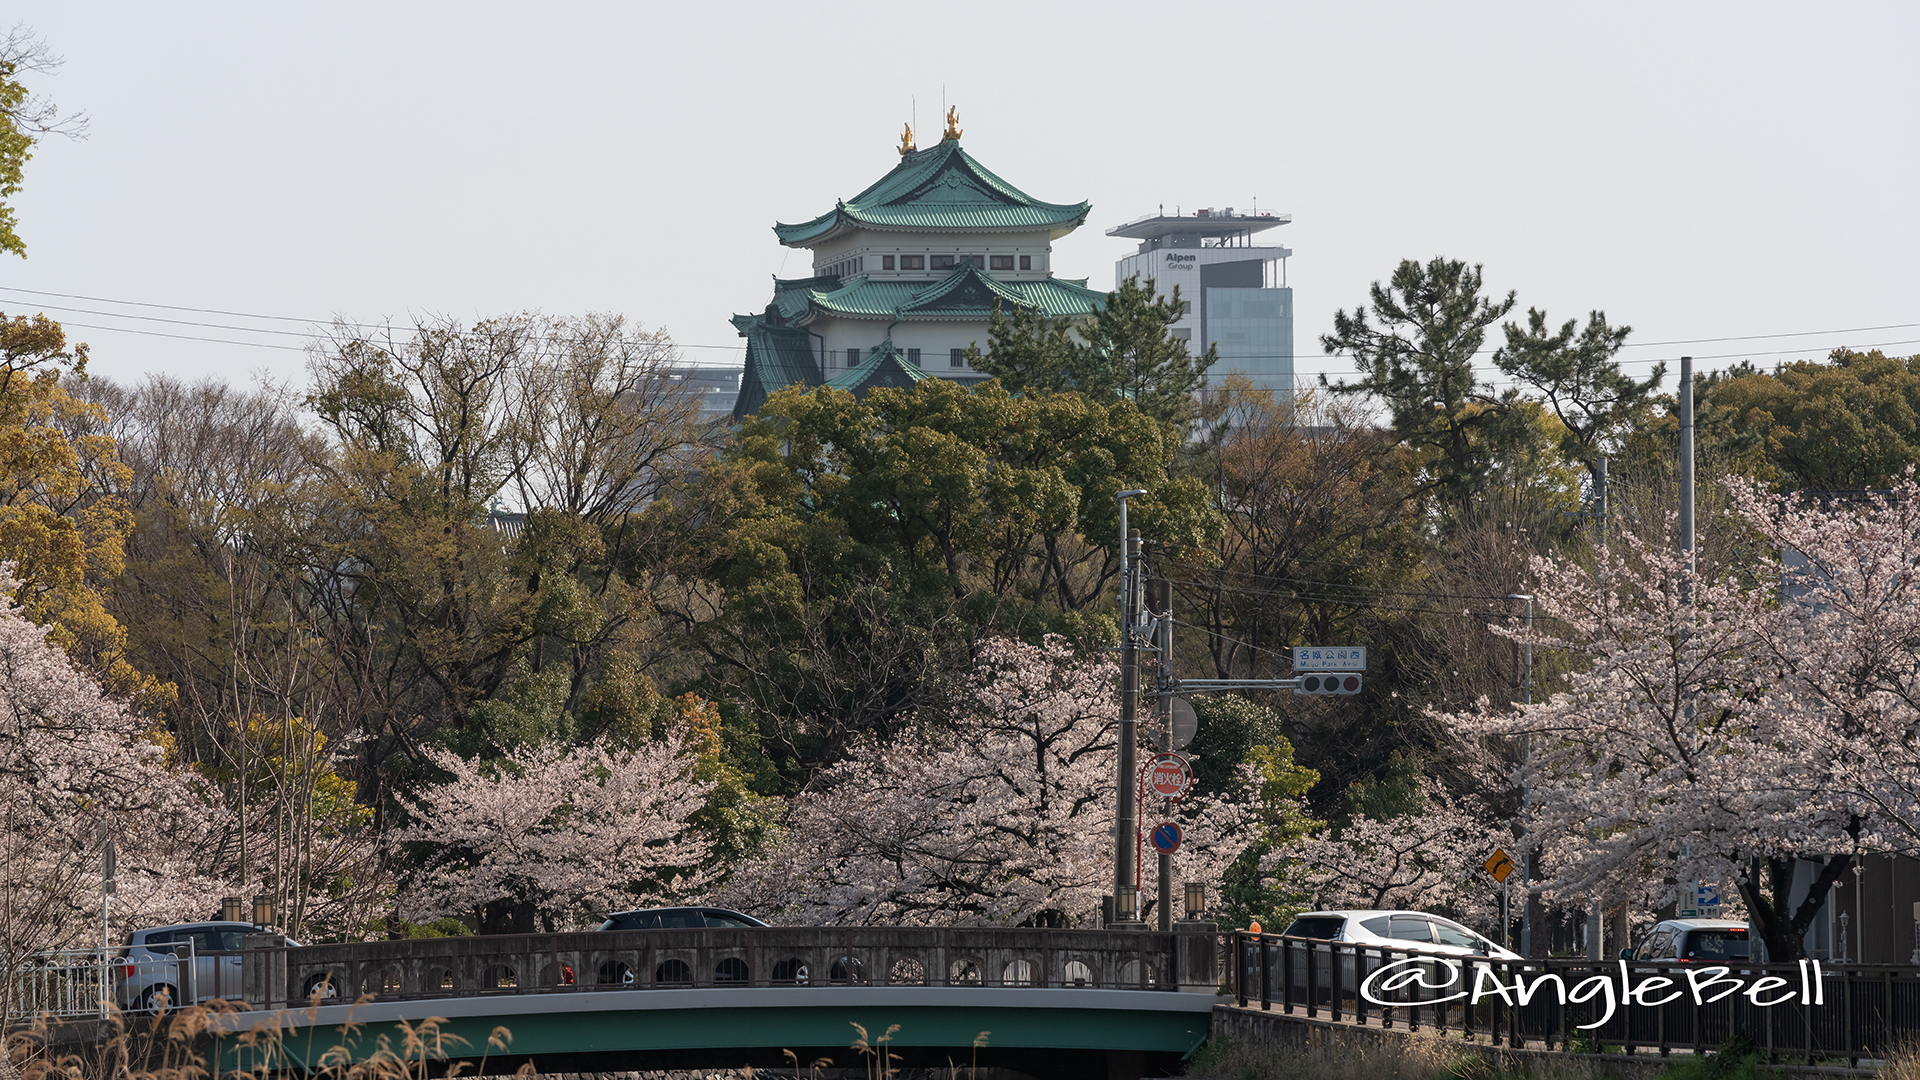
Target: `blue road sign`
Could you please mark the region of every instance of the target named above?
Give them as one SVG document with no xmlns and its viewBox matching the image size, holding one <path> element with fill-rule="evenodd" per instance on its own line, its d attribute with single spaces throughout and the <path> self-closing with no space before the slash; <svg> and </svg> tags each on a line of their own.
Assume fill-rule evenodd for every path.
<svg viewBox="0 0 1920 1080">
<path fill-rule="evenodd" d="M 1173 823 L 1163 823 L 1154 827 L 1150 835 L 1150 842 L 1156 851 L 1170 854 L 1177 851 L 1182 841 L 1182 832 L 1178 825 Z"/>
</svg>

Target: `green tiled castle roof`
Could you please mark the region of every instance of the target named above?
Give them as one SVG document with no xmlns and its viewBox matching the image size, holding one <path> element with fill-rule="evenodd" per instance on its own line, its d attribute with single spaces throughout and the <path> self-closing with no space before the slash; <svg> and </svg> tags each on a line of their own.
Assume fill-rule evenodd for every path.
<svg viewBox="0 0 1920 1080">
<path fill-rule="evenodd" d="M 859 280 L 839 288 L 810 288 L 787 293 L 776 292 L 775 304 L 783 318 L 791 320 L 807 306 L 823 314 L 854 318 L 898 320 L 986 320 L 997 302 L 1004 308 L 1033 308 L 1050 317 L 1084 315 L 1100 309 L 1106 298 L 1105 294 L 1072 282 L 1055 279 L 1000 281 L 968 265 L 937 281 Z"/>
<path fill-rule="evenodd" d="M 841 373 L 825 384 L 831 387 L 852 392 L 862 399 L 872 387 L 881 386 L 908 388 L 930 376 L 901 353 L 889 338 L 867 352 L 861 363 Z"/>
<path fill-rule="evenodd" d="M 1051 238 L 1062 237 L 1085 222 L 1090 203 L 1054 204 L 1033 199 L 979 164 L 953 139 L 903 155 L 892 171 L 852 199 L 840 202 L 833 210 L 808 222 L 773 226 L 780 243 L 796 247 L 810 246 L 851 228 L 924 232 L 1005 232 L 1046 230 Z"/>
<path fill-rule="evenodd" d="M 733 317 L 734 324 L 748 341 L 741 385 L 734 411 L 736 417 L 757 412 L 773 392 L 791 385 L 819 385 L 821 372 L 810 335 L 802 329 L 769 324 L 763 316 L 738 315 Z"/>
</svg>

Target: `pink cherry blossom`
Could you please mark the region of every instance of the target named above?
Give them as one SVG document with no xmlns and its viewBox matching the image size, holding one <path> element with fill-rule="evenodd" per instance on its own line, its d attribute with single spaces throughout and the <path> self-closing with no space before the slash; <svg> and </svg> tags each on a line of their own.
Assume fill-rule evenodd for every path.
<svg viewBox="0 0 1920 1080">
<path fill-rule="evenodd" d="M 400 892 L 399 912 L 415 920 L 470 913 L 493 901 L 526 902 L 549 927 L 576 927 L 612 911 L 683 900 L 710 884 L 715 871 L 703 866 L 713 846 L 689 821 L 715 785 L 694 777 L 695 757 L 677 735 L 633 750 L 613 748 L 601 741 L 574 748 L 551 746 L 524 748 L 490 762 L 468 761 L 445 749 L 429 749 L 426 760 L 452 777 L 403 801 L 411 824 L 391 834 L 392 843 L 423 845 L 431 854 Z"/>
<path fill-rule="evenodd" d="M 1118 715 L 1114 664 L 1078 656 L 1063 640 L 1053 637 L 1040 647 L 1001 639 L 985 643 L 963 698 L 941 724 L 857 748 L 848 760 L 827 770 L 794 801 L 782 842 L 766 857 L 739 870 L 721 896 L 730 903 L 799 923 L 939 925 L 1094 924 L 1112 884 Z M 1196 802 L 1176 812 L 1188 836 L 1177 858 L 1180 874 L 1213 879 L 1246 845 L 1245 814 L 1235 805 Z"/>
</svg>

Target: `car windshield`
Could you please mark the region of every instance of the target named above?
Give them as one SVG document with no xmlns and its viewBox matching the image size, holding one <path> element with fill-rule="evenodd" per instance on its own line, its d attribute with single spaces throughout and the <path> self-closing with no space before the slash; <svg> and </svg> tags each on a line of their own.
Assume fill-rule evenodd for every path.
<svg viewBox="0 0 1920 1080">
<path fill-rule="evenodd" d="M 1313 938 L 1331 940 L 1339 937 L 1344 927 L 1345 921 L 1344 917 L 1334 916 L 1302 916 L 1294 920 L 1284 933 L 1288 936 Z"/>
<path fill-rule="evenodd" d="M 1745 960 L 1749 958 L 1748 931 L 1742 929 L 1697 929 L 1692 931 L 1688 938 L 1686 958 L 1712 960 L 1720 959 Z"/>
</svg>

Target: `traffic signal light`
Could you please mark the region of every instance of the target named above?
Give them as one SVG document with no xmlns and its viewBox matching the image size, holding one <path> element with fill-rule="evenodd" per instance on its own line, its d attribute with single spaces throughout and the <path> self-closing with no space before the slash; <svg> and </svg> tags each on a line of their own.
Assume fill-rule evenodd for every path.
<svg viewBox="0 0 1920 1080">
<path fill-rule="evenodd" d="M 1299 685 L 1295 690 L 1295 694 L 1314 695 L 1356 694 L 1361 690 L 1362 676 L 1356 673 L 1328 673 L 1326 674 L 1311 674 L 1301 677 Z"/>
</svg>

